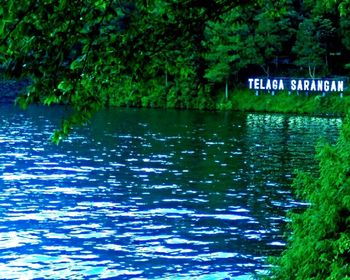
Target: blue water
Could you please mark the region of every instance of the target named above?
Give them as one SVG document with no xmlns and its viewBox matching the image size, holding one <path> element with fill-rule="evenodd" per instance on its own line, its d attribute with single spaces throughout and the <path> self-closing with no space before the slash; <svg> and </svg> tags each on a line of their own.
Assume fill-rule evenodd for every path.
<svg viewBox="0 0 350 280">
<path fill-rule="evenodd" d="M 65 113 L 62 108 L 33 107 L 26 112 L 4 104 L 0 109 L 1 114 L 0 127 L 0 279 L 220 279 L 248 279 L 256 272 L 267 271 L 266 256 L 279 254 L 284 247 L 285 217 L 288 210 L 306 205 L 294 197 L 290 187 L 294 169 L 298 168 L 315 172 L 314 145 L 320 135 L 335 140 L 341 120 L 337 119 L 274 115 L 126 109 L 106 110 L 97 115 L 90 125 L 74 131 L 69 139 L 58 146 L 50 143 L 49 137 Z"/>
</svg>

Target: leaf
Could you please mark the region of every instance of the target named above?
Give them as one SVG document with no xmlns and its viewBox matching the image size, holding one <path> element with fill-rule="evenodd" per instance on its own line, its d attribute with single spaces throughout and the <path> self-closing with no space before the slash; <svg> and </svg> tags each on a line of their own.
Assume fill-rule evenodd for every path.
<svg viewBox="0 0 350 280">
<path fill-rule="evenodd" d="M 73 61 L 70 65 L 70 68 L 71 70 L 75 70 L 81 68 L 85 59 L 86 59 L 86 54 L 83 54 L 85 55 L 79 57 Z"/>
<path fill-rule="evenodd" d="M 52 94 L 48 96 L 44 99 L 43 104 L 46 105 L 50 106 L 50 105 L 54 103 L 58 103 L 60 102 L 60 98 L 54 94 Z"/>
<path fill-rule="evenodd" d="M 60 90 L 64 93 L 71 91 L 73 88 L 73 86 L 70 81 L 66 80 L 65 80 L 61 82 L 60 82 L 57 87 Z"/>
</svg>

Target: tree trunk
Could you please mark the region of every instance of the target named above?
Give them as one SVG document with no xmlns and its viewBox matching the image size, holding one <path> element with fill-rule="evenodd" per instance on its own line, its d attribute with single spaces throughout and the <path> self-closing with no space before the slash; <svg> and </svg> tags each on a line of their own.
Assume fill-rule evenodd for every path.
<svg viewBox="0 0 350 280">
<path fill-rule="evenodd" d="M 316 78 L 315 77 L 315 66 L 313 66 L 312 68 L 310 64 L 308 68 L 309 68 L 309 74 L 312 79 Z"/>
<path fill-rule="evenodd" d="M 269 66 L 267 65 L 265 69 L 264 65 L 260 65 L 263 70 L 268 78 L 269 76 Z"/>
<path fill-rule="evenodd" d="M 166 69 L 165 71 L 165 85 L 166 89 L 168 85 L 168 73 Z"/>
</svg>

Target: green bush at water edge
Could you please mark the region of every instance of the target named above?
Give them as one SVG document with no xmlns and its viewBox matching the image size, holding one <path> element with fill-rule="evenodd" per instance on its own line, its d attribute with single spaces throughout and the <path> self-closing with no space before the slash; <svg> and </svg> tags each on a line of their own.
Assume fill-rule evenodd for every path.
<svg viewBox="0 0 350 280">
<path fill-rule="evenodd" d="M 317 158 L 319 162 L 319 176 L 314 176 L 300 172 L 293 183 L 297 195 L 311 204 L 303 213 L 290 214 L 291 219 L 290 226 L 291 232 L 288 242 L 287 248 L 280 257 L 272 258 L 273 269 L 267 279 L 305 280 L 310 279 L 330 279 L 338 280 L 350 279 L 350 119 L 348 118 L 343 124 L 339 138 L 335 145 L 324 143 L 317 145 Z"/>
<path fill-rule="evenodd" d="M 334 95 L 323 97 L 320 95 L 309 95 L 311 96 L 299 95 L 293 93 L 290 95 L 284 92 L 273 95 L 266 93 L 262 93 L 257 97 L 253 91 L 245 90 L 237 90 L 230 94 L 231 97 L 227 100 L 223 98 L 216 102 L 216 108 L 220 110 L 230 110 L 245 111 L 266 112 L 287 113 L 306 114 L 335 114 L 344 115 L 348 113 L 350 106 L 350 96 L 346 95 L 342 98 L 338 95 Z"/>
<path fill-rule="evenodd" d="M 163 88 L 154 85 L 145 88 L 135 85 L 127 91 L 123 90 L 123 85 L 120 90 L 116 89 L 106 89 L 104 95 L 108 96 L 106 105 L 120 107 L 130 107 L 163 108 L 195 109 L 210 110 L 227 110 L 242 111 L 267 112 L 305 114 L 332 114 L 345 115 L 349 112 L 350 104 L 350 98 L 347 94 L 342 98 L 338 95 L 334 95 L 323 97 L 320 95 L 312 95 L 308 96 L 302 95 L 284 93 L 277 93 L 275 96 L 268 93 L 262 93 L 257 97 L 253 91 L 245 90 L 235 90 L 231 92 L 227 101 L 224 96 L 220 97 L 216 94 L 203 90 L 195 95 L 183 94 L 175 88 L 171 88 L 167 91 Z"/>
</svg>

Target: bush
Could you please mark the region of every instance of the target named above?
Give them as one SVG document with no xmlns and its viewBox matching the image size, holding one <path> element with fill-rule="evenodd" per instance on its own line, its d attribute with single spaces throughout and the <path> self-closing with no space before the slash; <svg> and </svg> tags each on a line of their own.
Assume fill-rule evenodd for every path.
<svg viewBox="0 0 350 280">
<path fill-rule="evenodd" d="M 300 280 L 315 279 L 350 279 L 350 122 L 349 117 L 343 124 L 340 135 L 335 146 L 327 143 L 319 144 L 317 150 L 317 158 L 319 162 L 319 176 L 314 176 L 304 173 L 299 173 L 293 184 L 299 197 L 311 204 L 304 212 L 291 214 L 290 228 L 291 232 L 286 249 L 280 257 L 272 259 L 274 266 L 268 279 L 296 279 Z"/>
</svg>

